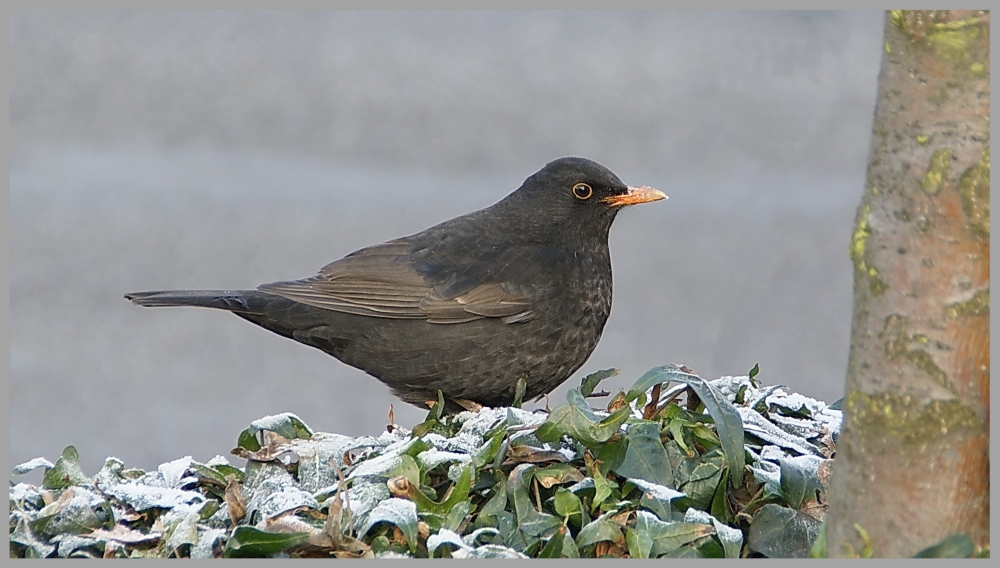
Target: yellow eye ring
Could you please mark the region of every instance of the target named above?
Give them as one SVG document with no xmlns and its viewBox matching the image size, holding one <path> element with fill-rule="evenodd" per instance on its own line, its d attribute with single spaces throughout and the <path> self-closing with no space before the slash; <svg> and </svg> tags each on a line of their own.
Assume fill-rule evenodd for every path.
<svg viewBox="0 0 1000 568">
<path fill-rule="evenodd" d="M 573 195 L 578 199 L 582 200 L 586 200 L 590 198 L 593 194 L 592 188 L 587 184 L 583 183 L 579 183 L 574 185 L 572 189 Z"/>
</svg>

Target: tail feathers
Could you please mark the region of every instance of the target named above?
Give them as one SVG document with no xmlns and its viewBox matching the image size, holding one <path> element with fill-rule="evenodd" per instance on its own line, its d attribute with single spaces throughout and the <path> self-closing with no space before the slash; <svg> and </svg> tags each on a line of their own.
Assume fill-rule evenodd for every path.
<svg viewBox="0 0 1000 568">
<path fill-rule="evenodd" d="M 153 291 L 129 293 L 123 297 L 137 305 L 148 307 L 185 306 L 193 306 L 220 309 L 237 312 L 251 311 L 250 300 L 261 293 L 254 290 L 173 290 L 171 291 Z"/>
</svg>

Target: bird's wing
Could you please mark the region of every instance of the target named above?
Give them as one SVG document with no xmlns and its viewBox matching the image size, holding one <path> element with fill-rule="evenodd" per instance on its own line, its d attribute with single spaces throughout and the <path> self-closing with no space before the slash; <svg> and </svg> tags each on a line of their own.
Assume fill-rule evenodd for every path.
<svg viewBox="0 0 1000 568">
<path fill-rule="evenodd" d="M 433 277 L 427 278 L 427 264 L 416 260 L 409 252 L 410 244 L 405 238 L 359 250 L 322 268 L 316 276 L 300 280 L 265 284 L 258 287 L 260 291 L 278 295 L 311 306 L 345 313 L 382 318 L 405 319 L 424 319 L 431 323 L 460 323 L 483 318 L 502 318 L 508 323 L 527 321 L 532 317 L 531 300 L 515 286 L 505 282 L 463 281 L 454 270 L 447 279 L 441 280 L 442 270 L 435 268 Z"/>
</svg>

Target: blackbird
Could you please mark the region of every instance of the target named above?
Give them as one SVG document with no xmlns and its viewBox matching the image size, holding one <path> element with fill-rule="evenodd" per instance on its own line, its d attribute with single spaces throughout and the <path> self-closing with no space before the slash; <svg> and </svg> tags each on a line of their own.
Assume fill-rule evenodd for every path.
<svg viewBox="0 0 1000 568">
<path fill-rule="evenodd" d="M 511 405 L 519 379 L 525 379 L 525 400 L 536 399 L 553 390 L 584 364 L 598 343 L 612 304 L 612 273 L 608 242 L 610 226 L 623 206 L 667 199 L 661 191 L 646 187 L 627 187 L 613 172 L 591 160 L 569 156 L 551 162 L 525 180 L 517 190 L 490 207 L 449 220 L 418 233 L 358 250 L 323 267 L 315 277 L 260 285 L 256 290 L 184 290 L 128 293 L 125 298 L 141 306 L 194 306 L 227 310 L 270 331 L 321 350 L 379 379 L 404 401 L 418 405 L 437 400 L 439 389 L 451 404 L 471 401 L 486 406 Z"/>
</svg>

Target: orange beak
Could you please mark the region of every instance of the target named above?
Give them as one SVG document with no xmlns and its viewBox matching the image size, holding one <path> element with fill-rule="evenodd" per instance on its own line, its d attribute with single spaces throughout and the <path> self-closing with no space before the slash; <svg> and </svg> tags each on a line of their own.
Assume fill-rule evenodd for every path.
<svg viewBox="0 0 1000 568">
<path fill-rule="evenodd" d="M 628 187 L 626 193 L 605 198 L 603 202 L 614 207 L 625 206 L 657 201 L 667 199 L 667 195 L 656 189 L 648 187 Z"/>
</svg>

